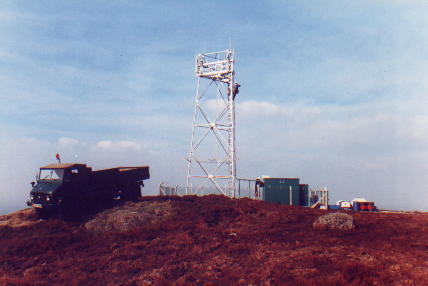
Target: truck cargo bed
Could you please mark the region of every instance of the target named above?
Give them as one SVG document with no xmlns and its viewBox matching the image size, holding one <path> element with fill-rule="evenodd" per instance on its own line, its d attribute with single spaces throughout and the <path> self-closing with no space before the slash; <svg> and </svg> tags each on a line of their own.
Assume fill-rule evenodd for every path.
<svg viewBox="0 0 428 286">
<path fill-rule="evenodd" d="M 149 166 L 133 166 L 129 167 L 119 167 L 113 168 L 94 171 L 92 173 L 92 178 L 93 182 L 99 182 L 108 183 L 112 182 L 119 183 L 123 183 L 138 182 L 150 178 L 149 170 Z"/>
</svg>

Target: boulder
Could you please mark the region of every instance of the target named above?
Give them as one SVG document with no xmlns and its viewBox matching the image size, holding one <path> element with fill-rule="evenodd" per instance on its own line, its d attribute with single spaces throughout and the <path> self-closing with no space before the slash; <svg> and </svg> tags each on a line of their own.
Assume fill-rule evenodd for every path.
<svg viewBox="0 0 428 286">
<path fill-rule="evenodd" d="M 317 218 L 317 220 L 313 223 L 313 227 L 316 229 L 324 230 L 328 229 L 349 230 L 355 228 L 355 225 L 354 220 L 352 216 L 344 213 L 330 213 Z"/>
</svg>

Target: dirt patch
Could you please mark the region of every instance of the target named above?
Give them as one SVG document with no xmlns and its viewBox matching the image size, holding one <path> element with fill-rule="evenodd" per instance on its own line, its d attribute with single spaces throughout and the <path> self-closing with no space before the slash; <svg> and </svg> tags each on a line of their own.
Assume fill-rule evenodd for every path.
<svg viewBox="0 0 428 286">
<path fill-rule="evenodd" d="M 30 208 L 28 208 L 9 214 L 0 216 L 0 226 L 19 227 L 32 224 L 38 221 L 40 219 L 39 218 L 34 209 Z"/>
<path fill-rule="evenodd" d="M 168 197 L 148 197 L 138 204 L 130 203 L 109 210 L 84 223 L 64 222 L 56 219 L 32 221 L 19 227 L 12 227 L 4 224 L 0 226 L 0 285 L 321 285 L 428 285 L 428 215 L 421 214 L 351 213 L 358 227 L 347 231 L 333 229 L 326 231 L 313 228 L 313 221 L 329 212 L 307 208 L 279 205 L 245 199 L 234 200 L 220 196 L 195 197 L 189 196 L 180 198 Z M 97 231 L 89 231 L 86 225 L 91 223 Z"/>
<path fill-rule="evenodd" d="M 101 232 L 119 232 L 136 231 L 145 226 L 159 223 L 174 214 L 174 210 L 170 201 L 161 202 L 153 201 L 146 201 L 144 202 L 128 202 L 122 205 L 104 211 L 98 214 L 92 219 L 85 223 L 84 227 L 91 232 L 103 233 Z"/>
</svg>

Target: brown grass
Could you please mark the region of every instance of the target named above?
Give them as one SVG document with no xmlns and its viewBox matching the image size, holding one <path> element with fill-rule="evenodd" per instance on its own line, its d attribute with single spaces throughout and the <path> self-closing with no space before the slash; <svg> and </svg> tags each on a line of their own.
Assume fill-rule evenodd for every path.
<svg viewBox="0 0 428 286">
<path fill-rule="evenodd" d="M 272 204 L 246 199 L 234 200 L 219 196 L 202 197 L 149 197 L 138 203 L 132 203 L 99 214 L 90 220 L 79 222 L 65 222 L 54 219 L 44 221 L 34 220 L 28 210 L 28 223 L 23 216 L 20 223 L 5 223 L 6 219 L 0 224 L 0 285 L 428 285 L 428 216 L 421 214 L 352 213 L 357 228 L 345 231 L 314 229 L 311 224 L 326 211 Z M 96 223 L 98 231 L 85 227 L 89 222 Z M 11 214 L 8 219 L 16 218 L 17 214 Z"/>
</svg>

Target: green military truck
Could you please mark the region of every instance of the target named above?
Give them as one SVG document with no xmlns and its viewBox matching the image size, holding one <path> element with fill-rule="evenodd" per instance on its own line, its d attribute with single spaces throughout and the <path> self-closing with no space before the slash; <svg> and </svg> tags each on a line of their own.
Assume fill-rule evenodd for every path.
<svg viewBox="0 0 428 286">
<path fill-rule="evenodd" d="M 59 163 L 41 167 L 36 182 L 31 183 L 33 188 L 30 193 L 30 199 L 26 205 L 33 207 L 41 217 L 47 217 L 53 214 L 57 214 L 63 218 L 71 217 L 84 211 L 108 205 L 119 200 L 138 200 L 141 196 L 141 186 L 144 186 L 143 181 L 150 178 L 148 166 L 128 167 L 119 167 L 95 171 L 90 167 L 85 164 L 71 163 Z"/>
</svg>

